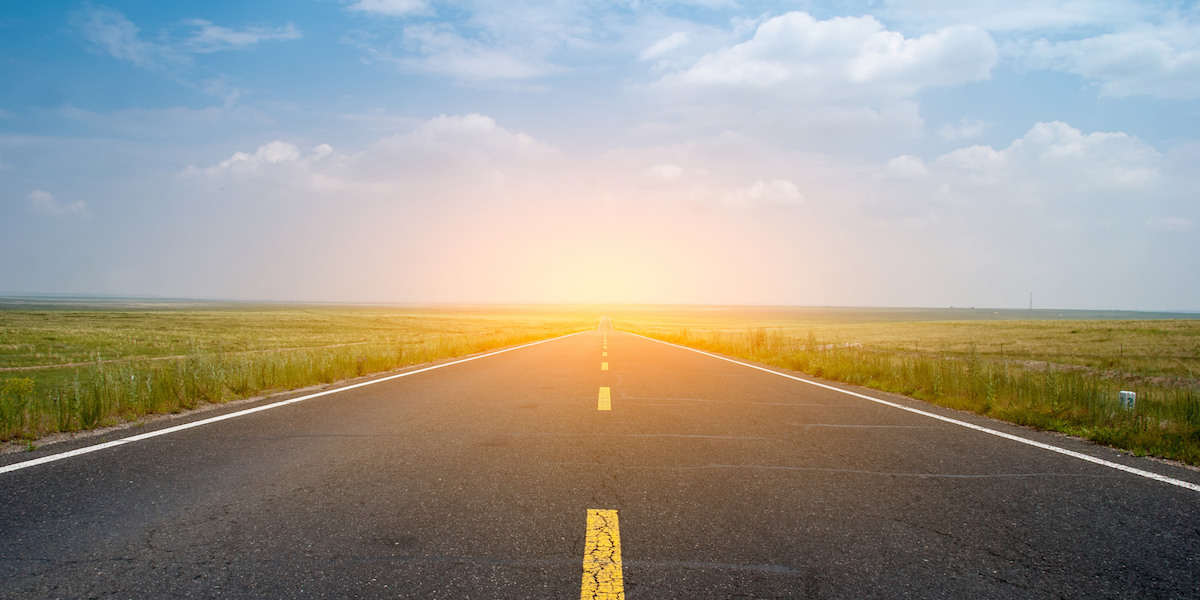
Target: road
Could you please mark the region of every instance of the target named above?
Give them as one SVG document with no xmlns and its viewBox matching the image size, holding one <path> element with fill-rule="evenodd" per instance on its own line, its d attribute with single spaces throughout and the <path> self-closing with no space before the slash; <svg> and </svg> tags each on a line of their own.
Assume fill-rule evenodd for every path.
<svg viewBox="0 0 1200 600">
<path fill-rule="evenodd" d="M 796 598 L 1196 598 L 1200 591 L 1200 492 L 613 330 L 606 321 L 596 330 L 0 474 L 0 598 Z M 1196 471 L 862 389 L 861 393 L 1196 484 Z M 96 443 L 92 440 L 54 445 L 31 453 L 0 456 L 3 466 Z M 246 405 L 198 414 L 195 420 L 243 409 Z M 178 420 L 148 426 L 132 434 L 179 424 Z"/>
</svg>

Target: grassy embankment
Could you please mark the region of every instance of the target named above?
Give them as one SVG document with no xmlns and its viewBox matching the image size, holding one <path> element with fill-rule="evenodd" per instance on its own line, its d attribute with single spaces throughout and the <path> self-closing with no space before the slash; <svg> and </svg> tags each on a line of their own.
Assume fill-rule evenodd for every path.
<svg viewBox="0 0 1200 600">
<path fill-rule="evenodd" d="M 897 321 L 894 314 L 863 310 L 691 310 L 671 312 L 633 311 L 611 315 L 618 328 L 675 343 L 811 374 L 819 377 L 897 393 L 1023 425 L 1075 435 L 1141 455 L 1153 455 L 1200 465 L 1200 320 L 1004 320 L 1004 314 L 986 321 Z M 1137 391 L 1137 403 L 1134 411 L 1121 410 L 1117 400 L 1118 390 Z M 930 311 L 918 316 L 923 319 L 960 318 L 961 313 Z M 1008 318 L 1022 316 L 1013 310 Z"/>
<path fill-rule="evenodd" d="M 47 433 L 74 431 L 133 421 L 150 414 L 178 412 L 198 406 L 320 384 L 561 335 L 594 327 L 600 314 L 596 310 L 506 307 L 414 308 L 362 307 L 245 306 L 166 304 L 145 308 L 116 303 L 102 303 L 80 307 L 54 303 L 36 310 L 0 310 L 0 440 L 29 441 Z"/>
</svg>

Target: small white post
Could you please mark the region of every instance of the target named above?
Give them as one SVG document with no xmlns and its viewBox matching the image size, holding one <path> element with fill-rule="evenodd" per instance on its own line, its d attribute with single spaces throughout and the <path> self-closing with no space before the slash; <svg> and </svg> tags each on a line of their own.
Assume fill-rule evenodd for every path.
<svg viewBox="0 0 1200 600">
<path fill-rule="evenodd" d="M 1119 391 L 1119 400 L 1122 407 L 1126 410 L 1133 410 L 1136 402 L 1136 392 L 1130 391 Z"/>
</svg>

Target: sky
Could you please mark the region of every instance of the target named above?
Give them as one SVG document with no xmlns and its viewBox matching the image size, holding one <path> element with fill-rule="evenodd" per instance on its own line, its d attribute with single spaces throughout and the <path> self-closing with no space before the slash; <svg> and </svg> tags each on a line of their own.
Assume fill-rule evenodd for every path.
<svg viewBox="0 0 1200 600">
<path fill-rule="evenodd" d="M 1200 8 L 1196 3 L 1109 0 L 794 2 L 624 0 L 506 2 L 411 0 L 290 0 L 250 2 L 58 1 L 0 3 L 0 295 L 49 294 L 343 302 L 612 303 L 1027 307 L 1088 309 L 1200 310 Z"/>
</svg>

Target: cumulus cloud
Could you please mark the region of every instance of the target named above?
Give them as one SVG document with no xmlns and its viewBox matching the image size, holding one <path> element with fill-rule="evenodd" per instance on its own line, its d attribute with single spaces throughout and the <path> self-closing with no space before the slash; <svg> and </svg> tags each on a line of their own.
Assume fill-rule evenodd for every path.
<svg viewBox="0 0 1200 600">
<path fill-rule="evenodd" d="M 769 181 L 757 180 L 748 187 L 727 191 L 722 201 L 727 205 L 736 208 L 741 208 L 761 206 L 783 206 L 796 205 L 803 202 L 804 198 L 796 184 L 786 179 L 778 179 Z"/>
<path fill-rule="evenodd" d="M 762 21 L 741 37 L 739 41 L 676 63 L 647 88 L 676 114 L 688 114 L 693 126 L 697 120 L 711 121 L 714 126 L 745 131 L 751 128 L 773 136 L 796 132 L 826 137 L 869 135 L 909 137 L 919 135 L 924 125 L 915 97 L 919 91 L 935 86 L 952 86 L 989 78 L 998 58 L 996 43 L 985 30 L 971 26 L 953 26 L 913 38 L 888 29 L 872 16 L 818 19 L 805 12 L 791 12 Z"/>
<path fill-rule="evenodd" d="M 1003 180 L 1054 182 L 1060 193 L 1070 193 L 1140 189 L 1153 184 L 1159 177 L 1160 155 L 1153 147 L 1122 132 L 1095 132 L 1087 134 L 1062 122 L 1038 122 L 1021 138 L 1013 141 L 1009 147 L 999 150 L 979 145 L 959 149 L 938 157 L 935 162 L 938 166 L 965 176 L 969 182 L 982 185 L 993 185 Z"/>
<path fill-rule="evenodd" d="M 768 20 L 759 26 L 751 39 L 731 47 L 706 55 L 687 68 L 664 78 L 664 82 L 709 87 L 736 87 L 787 93 L 797 97 L 862 98 L 883 94 L 892 97 L 908 97 L 924 87 L 957 84 L 989 78 L 997 59 L 996 44 L 984 30 L 969 26 L 954 26 L 916 38 L 906 38 L 900 33 L 886 30 L 875 17 L 840 17 L 822 21 L 802 12 L 792 12 Z"/>
<path fill-rule="evenodd" d="M 1023 53 L 1028 67 L 1068 72 L 1098 83 L 1103 94 L 1118 97 L 1145 95 L 1163 98 L 1192 99 L 1200 98 L 1200 26 L 1183 23 L 1172 23 L 1164 25 L 1141 24 L 1123 31 L 1077 40 L 1058 41 L 1038 40 Z"/>
<path fill-rule="evenodd" d="M 1082 232 L 1122 224 L 1171 230 L 1182 225 L 1168 218 L 1151 218 L 1165 214 L 1178 218 L 1193 217 L 1180 209 L 1187 192 L 1198 183 L 1188 169 L 1182 170 L 1148 143 L 1121 132 L 1084 132 L 1063 122 L 1039 122 L 1006 146 L 969 145 L 926 160 L 905 154 L 888 161 L 883 173 L 891 177 L 890 189 L 877 188 L 875 194 L 892 199 L 884 206 L 894 218 L 943 218 L 953 214 L 969 220 L 981 231 L 995 232 L 1006 221 L 1021 229 L 1053 223 L 1059 232 Z"/>
<path fill-rule="evenodd" d="M 538 141 L 531 136 L 522 132 L 513 132 L 499 125 L 489 116 L 472 113 L 465 115 L 440 115 L 423 123 L 416 131 L 386 139 L 386 144 L 393 148 L 402 147 L 407 149 L 419 146 L 423 149 L 457 152 L 468 149 L 498 157 L 507 156 L 515 158 L 530 157 L 544 157 L 557 153 L 553 146 Z"/>
<path fill-rule="evenodd" d="M 680 179 L 683 174 L 683 169 L 677 165 L 671 164 L 660 164 L 652 166 L 649 170 L 649 175 L 653 178 L 665 181 L 672 181 Z"/>
<path fill-rule="evenodd" d="M 417 185 L 431 185 L 440 188 L 481 184 L 485 187 L 503 185 L 508 172 L 555 167 L 558 150 L 523 133 L 511 131 L 498 125 L 492 118 L 477 114 L 443 115 L 422 122 L 407 132 L 381 138 L 355 152 L 340 152 L 322 142 L 306 152 L 294 143 L 278 140 L 264 144 L 253 151 L 240 151 L 209 167 L 190 166 L 183 173 L 184 178 L 198 176 L 236 181 L 257 182 L 277 188 L 307 188 L 311 191 L 354 191 L 384 196 Z"/>
<path fill-rule="evenodd" d="M 264 166 L 285 163 L 294 163 L 300 160 L 301 154 L 300 149 L 295 145 L 282 141 L 276 140 L 259 147 L 253 154 L 242 152 L 238 152 L 226 160 L 208 169 L 209 174 L 223 171 L 244 172 L 253 172 Z"/>
<path fill-rule="evenodd" d="M 86 209 L 86 204 L 82 201 L 77 201 L 65 204 L 61 203 L 50 193 L 39 189 L 35 189 L 26 197 L 33 209 L 44 214 L 55 216 L 69 216 L 82 214 Z"/>
<path fill-rule="evenodd" d="M 892 159 L 887 163 L 886 168 L 887 173 L 893 177 L 906 178 L 916 178 L 924 176 L 929 172 L 923 161 L 918 157 L 910 155 L 902 155 Z"/>
</svg>

